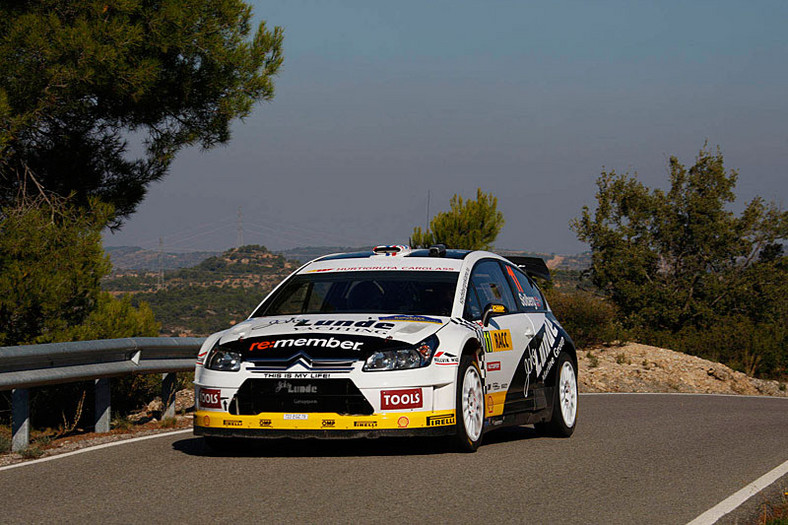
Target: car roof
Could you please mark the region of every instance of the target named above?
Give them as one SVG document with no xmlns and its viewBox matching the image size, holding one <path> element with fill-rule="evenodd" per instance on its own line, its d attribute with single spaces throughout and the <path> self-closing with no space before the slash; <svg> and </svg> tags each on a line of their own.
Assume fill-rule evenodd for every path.
<svg viewBox="0 0 788 525">
<path fill-rule="evenodd" d="M 458 272 L 463 264 L 463 260 L 472 252 L 467 250 L 442 249 L 439 255 L 434 251 L 427 249 L 420 249 L 412 250 L 406 246 L 379 246 L 370 251 L 326 255 L 309 263 L 302 268 L 298 273 L 337 272 L 368 271 L 445 271 Z"/>
</svg>

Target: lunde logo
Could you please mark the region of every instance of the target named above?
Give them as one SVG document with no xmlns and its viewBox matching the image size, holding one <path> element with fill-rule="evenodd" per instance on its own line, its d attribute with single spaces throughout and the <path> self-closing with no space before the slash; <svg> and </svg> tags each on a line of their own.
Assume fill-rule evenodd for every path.
<svg viewBox="0 0 788 525">
<path fill-rule="evenodd" d="M 381 409 L 399 409 L 420 408 L 423 406 L 422 391 L 421 387 L 416 389 L 390 390 L 384 390 L 380 392 L 381 405 Z"/>
<path fill-rule="evenodd" d="M 199 388 L 199 405 L 204 408 L 221 408 L 221 403 L 220 396 L 221 392 L 220 389 Z"/>
</svg>

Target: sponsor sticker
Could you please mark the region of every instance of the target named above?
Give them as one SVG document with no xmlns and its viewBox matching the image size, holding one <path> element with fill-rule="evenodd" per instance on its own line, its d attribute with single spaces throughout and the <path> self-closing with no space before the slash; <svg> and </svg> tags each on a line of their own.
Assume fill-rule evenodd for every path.
<svg viewBox="0 0 788 525">
<path fill-rule="evenodd" d="M 488 371 L 497 371 L 501 370 L 501 362 L 499 361 L 494 361 L 487 363 L 486 367 Z"/>
<path fill-rule="evenodd" d="M 409 419 L 405 416 L 403 416 L 398 419 L 397 424 L 399 428 L 407 428 L 409 424 Z"/>
<path fill-rule="evenodd" d="M 274 348 L 303 347 L 338 348 L 346 350 L 360 350 L 364 343 L 337 339 L 333 337 L 314 337 L 312 338 L 285 339 L 267 340 L 259 341 L 251 343 L 248 351 L 260 351 Z"/>
<path fill-rule="evenodd" d="M 506 329 L 507 330 L 498 330 L 486 331 L 484 332 L 485 348 L 487 352 L 509 351 L 513 349 L 511 334 L 510 330 Z"/>
<path fill-rule="evenodd" d="M 224 421 L 223 419 L 223 425 L 228 426 L 232 426 L 239 427 L 243 426 L 243 424 L 242 420 L 229 420 L 225 419 Z"/>
<path fill-rule="evenodd" d="M 332 419 L 323 419 L 321 422 L 321 427 L 324 428 L 334 428 L 336 425 L 336 420 Z"/>
<path fill-rule="evenodd" d="M 354 421 L 354 427 L 374 428 L 377 427 L 378 422 L 374 421 Z"/>
<path fill-rule="evenodd" d="M 454 414 L 442 414 L 444 415 L 432 416 L 428 416 L 426 419 L 426 423 L 428 427 L 437 426 L 442 426 L 451 425 L 455 424 L 455 418 Z"/>
<path fill-rule="evenodd" d="M 323 268 L 307 270 L 303 273 L 336 272 L 363 271 L 441 271 L 458 272 L 457 268 L 436 266 L 411 266 L 389 265 L 376 265 L 372 266 L 346 266 L 330 268 Z"/>
<path fill-rule="evenodd" d="M 210 419 L 208 416 L 204 416 L 203 419 L 203 426 L 210 426 Z"/>
<path fill-rule="evenodd" d="M 262 427 L 271 427 L 272 425 L 272 420 L 270 419 L 260 419 L 259 422 L 259 426 Z"/>
<path fill-rule="evenodd" d="M 488 395 L 487 398 L 487 413 L 489 414 L 493 414 L 494 412 L 494 408 L 495 404 L 494 399 L 492 395 Z"/>
<path fill-rule="evenodd" d="M 422 388 L 415 388 L 413 389 L 391 390 L 382 390 L 380 393 L 381 409 L 386 410 L 408 409 L 413 408 L 419 408 L 423 407 Z"/>
<path fill-rule="evenodd" d="M 221 408 L 221 389 L 199 388 L 198 402 L 200 407 L 207 408 L 217 409 Z"/>
<path fill-rule="evenodd" d="M 298 385 L 294 385 L 288 381 L 278 381 L 275 389 L 275 393 L 300 394 L 315 394 L 318 392 L 318 388 L 316 385 L 308 384 Z"/>
<path fill-rule="evenodd" d="M 286 413 L 282 416 L 284 420 L 307 420 L 308 418 L 308 414 L 292 413 Z"/>
<path fill-rule="evenodd" d="M 393 321 L 410 322 L 433 323 L 438 324 L 442 324 L 442 321 L 440 319 L 423 316 L 415 315 L 394 315 L 392 316 L 380 317 L 379 320 L 382 321 Z"/>
<path fill-rule="evenodd" d="M 442 351 L 440 351 L 433 357 L 433 362 L 437 365 L 447 366 L 450 365 L 457 365 L 459 362 L 459 358 L 454 354 Z"/>
</svg>

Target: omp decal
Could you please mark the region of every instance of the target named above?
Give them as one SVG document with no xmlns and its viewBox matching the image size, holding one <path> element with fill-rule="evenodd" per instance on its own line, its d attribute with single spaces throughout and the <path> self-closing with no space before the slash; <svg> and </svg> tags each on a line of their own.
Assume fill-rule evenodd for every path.
<svg viewBox="0 0 788 525">
<path fill-rule="evenodd" d="M 221 389 L 199 388 L 198 391 L 198 406 L 201 408 L 221 409 Z"/>
<path fill-rule="evenodd" d="M 317 347 L 334 349 L 359 350 L 364 343 L 345 340 L 341 340 L 331 337 L 327 338 L 310 338 L 284 339 L 264 340 L 251 343 L 248 350 L 253 351 L 291 347 Z"/>
<path fill-rule="evenodd" d="M 444 426 L 451 425 L 455 424 L 455 415 L 452 413 L 448 414 L 444 414 L 436 416 L 430 416 L 426 418 L 426 424 L 428 427 L 437 426 Z"/>
<path fill-rule="evenodd" d="M 422 388 L 414 388 L 412 389 L 390 390 L 382 390 L 380 394 L 381 410 L 392 410 L 416 408 L 421 408 L 423 405 Z"/>
<path fill-rule="evenodd" d="M 441 319 L 433 318 L 424 316 L 412 315 L 392 315 L 394 316 L 379 317 L 379 321 L 393 321 L 416 322 L 442 324 Z M 389 323 L 379 323 L 382 324 L 391 324 Z"/>
<path fill-rule="evenodd" d="M 492 313 L 506 313 L 507 311 L 505 306 L 500 304 L 493 304 L 490 309 Z"/>
<path fill-rule="evenodd" d="M 493 352 L 514 350 L 513 348 L 510 330 L 507 329 L 503 330 L 484 331 L 485 351 L 489 353 Z"/>
<path fill-rule="evenodd" d="M 238 425 L 225 425 L 224 420 L 241 421 L 241 428 L 250 429 L 259 429 L 262 433 L 266 430 L 315 430 L 330 431 L 335 430 L 396 429 L 403 428 L 414 429 L 453 425 L 456 420 L 453 412 L 439 411 L 416 411 L 408 412 L 406 417 L 402 412 L 381 413 L 368 416 L 356 416 L 314 412 L 309 414 L 263 413 L 252 416 L 237 416 L 224 412 L 208 412 L 199 410 L 195 412 L 194 425 L 208 428 L 238 428 Z"/>
</svg>

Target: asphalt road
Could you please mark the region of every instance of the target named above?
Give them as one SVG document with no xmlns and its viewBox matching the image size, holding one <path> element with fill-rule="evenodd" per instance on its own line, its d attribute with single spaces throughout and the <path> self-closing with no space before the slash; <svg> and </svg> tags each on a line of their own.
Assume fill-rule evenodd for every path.
<svg viewBox="0 0 788 525">
<path fill-rule="evenodd" d="M 265 441 L 238 457 L 213 457 L 199 438 L 183 433 L 114 447 L 0 472 L 0 523 L 60 522 L 167 523 L 293 522 L 480 523 L 511 522 L 552 523 L 685 523 L 788 459 L 788 399 L 678 395 L 582 395 L 577 430 L 571 439 L 539 438 L 529 426 L 486 434 L 485 444 L 475 455 L 445 452 L 442 443 L 429 440 Z"/>
</svg>

